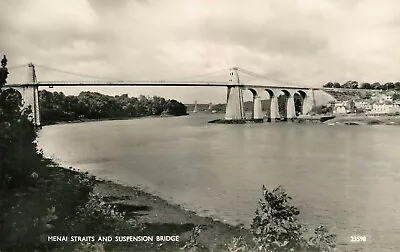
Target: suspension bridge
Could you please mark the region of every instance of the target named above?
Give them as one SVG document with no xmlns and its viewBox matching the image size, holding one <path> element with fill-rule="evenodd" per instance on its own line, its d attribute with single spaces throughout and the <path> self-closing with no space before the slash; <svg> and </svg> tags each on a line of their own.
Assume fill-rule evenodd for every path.
<svg viewBox="0 0 400 252">
<path fill-rule="evenodd" d="M 294 97 L 295 93 L 300 96 L 302 102 L 300 114 L 307 114 L 315 105 L 315 91 L 328 89 L 330 88 L 316 88 L 296 86 L 292 83 L 285 82 L 261 75 L 239 67 L 234 67 L 229 70 L 229 76 L 226 76 L 228 71 L 224 70 L 216 71 L 212 73 L 189 77 L 184 80 L 174 81 L 166 80 L 144 81 L 134 81 L 110 80 L 106 78 L 70 72 L 36 64 L 30 63 L 9 68 L 10 73 L 19 68 L 29 68 L 28 80 L 24 81 L 11 81 L 6 87 L 16 89 L 21 93 L 25 106 L 31 106 L 32 110 L 32 120 L 38 126 L 40 126 L 40 119 L 39 96 L 38 91 L 40 87 L 66 87 L 70 86 L 81 87 L 105 86 L 109 87 L 128 86 L 146 86 L 185 87 L 222 87 L 227 89 L 225 120 L 245 120 L 243 92 L 250 91 L 253 97 L 253 108 L 251 119 L 258 120 L 263 120 L 264 116 L 269 121 L 275 121 L 281 117 L 279 112 L 278 103 L 278 97 L 282 95 L 286 96 L 286 111 L 282 114 L 286 114 L 286 119 L 294 119 L 296 116 Z M 69 81 L 38 81 L 36 67 L 52 71 L 72 75 L 83 78 L 100 79 L 100 80 L 81 81 L 77 80 Z M 205 78 L 222 72 L 225 74 L 225 81 L 192 81 L 196 78 Z M 261 102 L 261 95 L 267 94 L 270 101 L 270 109 L 267 115 L 263 114 Z M 248 80 L 247 76 L 254 79 Z"/>
</svg>

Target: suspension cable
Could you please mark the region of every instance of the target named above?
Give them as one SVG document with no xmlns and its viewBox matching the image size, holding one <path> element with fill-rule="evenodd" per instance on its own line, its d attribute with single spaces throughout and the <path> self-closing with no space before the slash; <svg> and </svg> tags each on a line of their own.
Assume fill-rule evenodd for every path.
<svg viewBox="0 0 400 252">
<path fill-rule="evenodd" d="M 205 77 L 215 75 L 219 73 L 226 72 L 224 73 L 228 73 L 229 72 L 225 69 L 222 69 L 220 70 L 208 73 L 198 75 L 188 76 L 181 78 L 176 79 L 179 81 L 182 81 L 189 80 L 201 77 Z"/>
<path fill-rule="evenodd" d="M 24 67 L 28 67 L 30 63 L 26 63 L 26 64 L 19 65 L 8 67 L 8 69 L 15 69 Z"/>
<path fill-rule="evenodd" d="M 292 85 L 295 83 L 292 83 L 285 81 L 275 79 L 262 75 L 258 74 L 248 70 L 241 68 L 238 67 L 238 70 L 241 72 L 249 75 L 255 77 L 268 80 L 273 81 L 284 84 L 292 84 Z"/>
<path fill-rule="evenodd" d="M 63 73 L 75 76 L 82 77 L 94 78 L 97 79 L 111 81 L 111 79 L 102 77 L 89 75 L 85 74 L 70 72 L 71 71 L 66 71 L 50 67 L 42 65 L 36 64 L 34 65 L 38 67 L 39 67 L 52 71 Z"/>
</svg>

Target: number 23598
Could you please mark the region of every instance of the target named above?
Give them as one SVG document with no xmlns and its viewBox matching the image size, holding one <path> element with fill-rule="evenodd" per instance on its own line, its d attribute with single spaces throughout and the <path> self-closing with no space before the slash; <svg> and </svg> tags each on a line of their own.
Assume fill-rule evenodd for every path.
<svg viewBox="0 0 400 252">
<path fill-rule="evenodd" d="M 351 240 L 349 241 L 354 242 L 366 242 L 367 239 L 366 236 L 350 236 Z"/>
</svg>

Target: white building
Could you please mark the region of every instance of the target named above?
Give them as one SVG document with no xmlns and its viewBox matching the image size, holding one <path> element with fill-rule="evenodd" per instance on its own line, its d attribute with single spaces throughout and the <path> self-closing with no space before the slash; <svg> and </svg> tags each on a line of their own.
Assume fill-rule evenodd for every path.
<svg viewBox="0 0 400 252">
<path fill-rule="evenodd" d="M 378 94 L 380 95 L 375 95 L 370 98 L 374 101 L 379 101 L 380 103 L 389 102 L 393 102 L 393 97 L 391 95 L 385 94 Z"/>
<path fill-rule="evenodd" d="M 334 101 L 336 102 L 332 102 L 331 105 L 333 108 L 333 114 L 346 114 L 346 103 L 343 101 Z"/>
<path fill-rule="evenodd" d="M 358 101 L 356 102 L 355 103 L 355 107 L 358 109 L 362 109 L 364 111 L 368 111 L 372 110 L 372 104 L 370 102 L 364 101 Z"/>
<path fill-rule="evenodd" d="M 353 113 L 354 111 L 354 102 L 352 101 L 336 101 L 333 105 L 333 113 L 336 114 L 342 114 Z"/>
<path fill-rule="evenodd" d="M 347 110 L 345 106 L 335 106 L 333 112 L 335 114 L 346 114 L 347 112 Z"/>
<path fill-rule="evenodd" d="M 371 114 L 395 114 L 396 112 L 400 113 L 400 106 L 399 104 L 388 101 L 382 102 L 383 101 L 379 101 L 372 104 L 372 108 L 371 111 L 368 112 Z"/>
</svg>

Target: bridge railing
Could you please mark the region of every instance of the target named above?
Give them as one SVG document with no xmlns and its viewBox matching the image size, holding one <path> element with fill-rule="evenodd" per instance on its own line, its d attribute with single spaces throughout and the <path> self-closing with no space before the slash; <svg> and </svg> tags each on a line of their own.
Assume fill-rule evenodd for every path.
<svg viewBox="0 0 400 252">
<path fill-rule="evenodd" d="M 229 82 L 209 82 L 205 81 L 201 82 L 193 82 L 171 81 L 166 80 L 150 81 L 124 81 L 119 81 L 42 81 L 34 83 L 31 82 L 15 83 L 5 85 L 5 87 L 31 87 L 35 86 L 40 87 L 51 87 L 74 86 L 110 86 L 108 87 L 117 86 L 184 86 L 203 87 L 207 86 L 212 87 L 219 87 L 238 86 L 252 88 L 263 88 L 286 89 L 312 90 L 333 91 L 362 91 L 379 92 L 384 90 L 372 89 L 361 89 L 339 88 L 313 87 L 280 86 L 276 86 L 265 84 L 260 84 L 242 83 L 239 85 L 234 85 Z"/>
<path fill-rule="evenodd" d="M 34 86 L 41 87 L 51 87 L 74 86 L 134 86 L 195 86 L 202 87 L 206 86 L 213 87 L 223 87 L 236 86 L 254 88 L 266 88 L 289 89 L 297 89 L 301 90 L 308 89 L 313 90 L 311 89 L 317 90 L 321 88 L 304 87 L 282 86 L 276 86 L 265 84 L 260 84 L 242 83 L 239 85 L 235 85 L 229 82 L 209 82 L 205 81 L 201 82 L 189 82 L 175 81 L 159 80 L 157 81 L 42 81 L 34 83 L 30 82 L 20 83 L 14 83 L 6 85 L 8 87 L 30 87 Z"/>
</svg>

